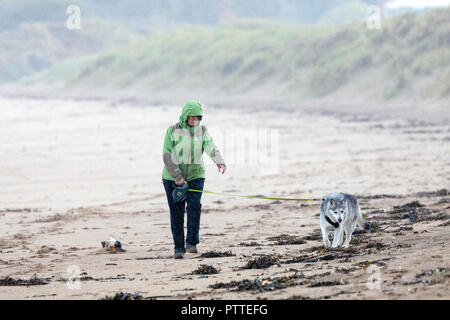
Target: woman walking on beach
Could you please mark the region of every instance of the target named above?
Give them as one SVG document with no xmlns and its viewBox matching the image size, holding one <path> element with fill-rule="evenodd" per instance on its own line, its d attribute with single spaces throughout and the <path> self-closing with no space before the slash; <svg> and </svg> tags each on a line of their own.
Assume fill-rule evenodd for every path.
<svg viewBox="0 0 450 320">
<path fill-rule="evenodd" d="M 197 245 L 199 241 L 199 233 L 201 209 L 201 192 L 188 192 L 186 200 L 178 203 L 174 203 L 172 192 L 176 186 L 183 186 L 186 181 L 190 189 L 203 190 L 205 179 L 205 168 L 202 159 L 202 155 L 205 151 L 218 167 L 219 172 L 225 173 L 226 167 L 223 158 L 214 143 L 205 126 L 199 125 L 203 115 L 201 104 L 195 101 L 189 101 L 184 106 L 178 123 L 168 128 L 164 139 L 163 156 L 164 165 L 163 172 L 163 182 L 167 197 L 170 213 L 171 228 L 174 244 L 174 259 L 183 258 L 185 252 L 197 253 Z M 187 227 L 186 244 L 184 237 L 184 215 L 187 210 Z"/>
</svg>

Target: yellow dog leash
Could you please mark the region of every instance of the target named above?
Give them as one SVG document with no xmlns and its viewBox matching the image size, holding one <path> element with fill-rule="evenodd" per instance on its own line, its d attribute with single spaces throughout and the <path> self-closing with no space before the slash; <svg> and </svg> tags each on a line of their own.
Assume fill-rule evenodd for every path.
<svg viewBox="0 0 450 320">
<path fill-rule="evenodd" d="M 276 200 L 285 201 L 318 201 L 322 199 L 315 198 L 309 199 L 289 198 L 268 197 L 260 196 L 254 196 L 242 195 L 234 194 L 222 193 L 214 192 L 203 190 L 188 189 L 188 191 L 203 193 L 215 194 L 216 195 L 230 196 L 247 198 L 256 199 Z"/>
</svg>

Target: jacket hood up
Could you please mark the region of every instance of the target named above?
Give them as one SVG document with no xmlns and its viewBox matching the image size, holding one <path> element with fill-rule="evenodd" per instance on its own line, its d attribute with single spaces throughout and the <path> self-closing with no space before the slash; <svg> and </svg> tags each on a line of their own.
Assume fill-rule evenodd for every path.
<svg viewBox="0 0 450 320">
<path fill-rule="evenodd" d="M 189 129 L 189 127 L 186 122 L 188 116 L 203 116 L 202 109 L 202 107 L 200 103 L 196 101 L 188 101 L 184 106 L 179 121 L 180 119 L 180 125 L 182 128 Z"/>
</svg>

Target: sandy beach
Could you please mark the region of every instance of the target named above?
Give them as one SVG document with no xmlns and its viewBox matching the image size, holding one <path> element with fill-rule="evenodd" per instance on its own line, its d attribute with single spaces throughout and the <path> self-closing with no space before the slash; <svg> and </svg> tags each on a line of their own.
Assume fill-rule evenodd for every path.
<svg viewBox="0 0 450 320">
<path fill-rule="evenodd" d="M 168 208 L 161 180 L 163 138 L 167 127 L 178 121 L 183 101 L 179 106 L 140 106 L 97 101 L 10 99 L 0 98 L 0 173 L 0 299 L 101 299 L 122 292 L 137 293 L 145 299 L 449 299 L 450 255 L 449 244 L 450 184 L 450 125 L 398 119 L 380 119 L 368 117 L 333 116 L 295 111 L 211 108 L 205 107 L 203 122 L 209 129 L 228 165 L 226 175 L 220 175 L 211 160 L 204 156 L 207 172 L 205 190 L 238 194 L 304 198 L 320 198 L 331 192 L 346 192 L 358 196 L 364 217 L 372 223 L 373 233 L 355 233 L 349 249 L 325 250 L 322 244 L 318 217 L 320 202 L 301 202 L 262 200 L 203 194 L 199 254 L 187 254 L 184 259 L 174 260 Z M 243 133 L 273 134 L 276 165 L 267 170 L 262 159 L 250 150 L 244 162 L 239 159 L 236 143 L 224 137 L 239 136 Z M 110 253 L 103 250 L 100 243 L 111 235 L 121 241 L 126 252 Z"/>
</svg>

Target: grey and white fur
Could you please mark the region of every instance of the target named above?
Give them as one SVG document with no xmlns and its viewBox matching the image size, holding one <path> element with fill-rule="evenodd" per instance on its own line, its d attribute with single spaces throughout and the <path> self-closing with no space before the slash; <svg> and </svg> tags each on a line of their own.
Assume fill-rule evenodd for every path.
<svg viewBox="0 0 450 320">
<path fill-rule="evenodd" d="M 357 226 L 369 233 L 370 231 L 370 224 L 365 221 L 362 215 L 357 198 L 353 195 L 342 193 L 331 193 L 322 199 L 322 203 L 320 209 L 320 226 L 321 226 L 323 242 L 325 247 L 330 247 L 335 248 L 342 245 L 346 248 L 350 245 L 352 234 Z M 333 242 L 331 245 L 328 236 L 328 229 L 334 229 L 334 235 Z M 343 243 L 344 231 L 346 236 L 345 242 Z"/>
</svg>

